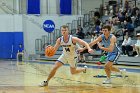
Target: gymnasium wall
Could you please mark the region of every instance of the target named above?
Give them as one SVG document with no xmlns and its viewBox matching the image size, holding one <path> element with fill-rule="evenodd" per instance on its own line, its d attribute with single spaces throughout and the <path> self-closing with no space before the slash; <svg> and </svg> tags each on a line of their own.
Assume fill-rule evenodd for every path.
<svg viewBox="0 0 140 93">
<path fill-rule="evenodd" d="M 99 8 L 100 6 L 101 3 L 102 5 L 102 0 L 82 0 L 82 14 L 85 14 L 89 12 L 90 11 L 96 11 L 95 7 L 96 8 Z M 105 1 L 106 1 L 107 0 L 105 0 Z"/>
<path fill-rule="evenodd" d="M 77 0 L 72 0 L 73 4 L 72 2 L 72 13 L 73 15 L 80 14 L 79 11 L 82 11 L 82 14 L 84 14 L 88 12 L 88 11 L 95 10 L 95 8 L 99 8 L 100 6 L 101 3 L 102 5 L 102 0 Z M 60 4 L 59 1 L 61 0 L 40 0 L 40 13 L 43 14 L 49 14 L 53 15 L 51 14 L 55 15 L 60 13 L 60 7 L 59 9 Z M 26 14 L 27 12 L 27 4 L 28 6 L 27 1 L 29 0 L 3 0 L 0 2 L 0 6 L 5 7 L 2 3 L 5 3 L 7 7 L 8 6 L 11 9 L 10 10 L 15 10 L 17 12 L 19 11 L 20 14 Z M 9 12 L 9 10 L 9 9 L 5 8 L 5 9 L 7 12 L 4 12 L 0 7 L 0 14 L 4 14 L 11 13 L 12 11 Z M 110 1 L 108 0 L 103 0 L 104 1 Z M 81 5 L 77 5 L 80 4 L 79 1 L 80 3 L 81 1 Z M 20 5 L 17 5 L 18 4 Z"/>
<path fill-rule="evenodd" d="M 30 15 L 24 15 L 26 14 L 20 15 L 16 15 L 6 14 L 0 15 L 0 37 L 1 35 L 0 41 L 4 41 L 3 46 L 1 42 L 0 49 L 0 54 L 1 52 L 0 56 L 2 56 L 1 53 L 2 55 L 1 51 L 4 50 L 8 49 L 11 51 L 15 50 L 13 55 L 15 59 L 15 54 L 17 50 L 17 44 L 21 42 L 24 42 L 24 46 L 27 53 L 30 54 L 35 54 L 35 39 L 41 38 L 43 34 L 44 35 L 45 35 L 49 34 L 43 30 L 42 27 L 44 21 L 47 20 L 53 20 L 57 29 L 59 29 L 61 25 L 72 22 L 72 20 L 76 19 L 80 16 L 76 15 L 68 16 L 60 16 L 56 14 L 58 11 L 58 6 L 56 5 L 60 4 L 57 2 L 60 0 L 41 0 L 41 13 L 47 13 L 51 15 L 41 14 L 40 16 Z M 82 13 L 87 13 L 88 11 L 95 10 L 95 8 L 99 8 L 99 7 L 102 2 L 103 1 L 108 1 L 110 0 L 81 0 L 82 4 Z M 16 1 L 17 0 L 11 0 L 8 2 L 9 0 L 3 0 L 1 3 L 4 1 L 11 9 L 15 9 L 16 6 L 14 6 Z M 25 14 L 26 12 L 26 1 L 24 0 L 20 0 L 21 3 L 20 8 L 21 10 L 19 11 L 24 11 Z M 5 39 L 7 43 L 8 41 L 10 45 L 5 45 Z M 10 36 L 12 38 L 10 39 Z M 2 48 L 5 47 L 4 49 Z M 77 8 L 76 6 L 75 8 Z"/>
<path fill-rule="evenodd" d="M 23 37 L 22 22 L 22 16 L 20 15 L 0 15 L 0 59 L 15 58 L 16 58 L 16 55 L 18 50 L 18 46 L 21 42 L 23 45 L 23 40 L 24 42 Z"/>
<path fill-rule="evenodd" d="M 55 29 L 60 29 L 60 25 L 61 26 L 67 23 L 71 23 L 72 21 L 73 20 L 78 18 L 80 16 L 63 16 L 53 15 L 51 16 L 47 15 L 43 15 L 36 17 L 38 16 L 29 15 L 28 16 L 24 16 L 23 19 L 23 23 L 24 39 L 24 48 L 25 48 L 27 53 L 30 54 L 35 54 L 35 40 L 37 39 L 41 39 L 42 37 L 42 35 L 48 35 L 48 33 L 44 31 L 42 27 L 45 20 L 52 20 L 55 24 Z"/>
<path fill-rule="evenodd" d="M 32 15 L 10 15 L 5 14 L 7 15 L 0 15 L 0 42 L 1 40 L 0 47 L 0 58 L 16 58 L 16 54 L 18 49 L 18 45 L 19 43 L 23 43 L 24 47 L 25 51 L 26 49 L 27 54 L 35 54 L 35 40 L 42 37 L 42 35 L 48 35 L 48 33 L 44 31 L 42 27 L 45 20 L 50 20 L 54 21 L 55 25 L 55 29 L 60 29 L 60 25 L 61 26 L 67 23 L 71 23 L 73 19 L 74 20 L 78 19 L 79 16 L 78 15 L 72 16 L 66 16 L 50 15 L 51 16 L 47 15 L 36 16 Z"/>
</svg>

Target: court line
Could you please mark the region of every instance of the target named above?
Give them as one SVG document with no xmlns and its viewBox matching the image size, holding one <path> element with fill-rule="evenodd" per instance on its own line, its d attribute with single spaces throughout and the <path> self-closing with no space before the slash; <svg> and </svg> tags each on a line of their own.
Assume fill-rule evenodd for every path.
<svg viewBox="0 0 140 93">
<path fill-rule="evenodd" d="M 62 83 L 65 85 L 63 81 L 60 80 L 64 80 L 73 81 L 80 83 L 87 84 L 91 84 L 89 85 L 94 84 L 100 86 L 104 86 L 101 84 L 88 82 L 83 82 L 76 80 L 68 79 L 57 77 L 53 77 L 56 78 L 59 83 L 60 81 L 62 85 Z M 39 71 L 40 71 L 40 75 L 38 72 L 38 75 L 46 76 L 50 73 L 46 73 L 46 71 L 42 70 L 38 67 L 37 66 L 35 67 L 36 66 L 30 63 L 31 64 L 28 64 L 32 66 L 36 68 L 33 68 Z M 32 74 L 36 74 L 36 73 L 24 71 L 25 70 L 12 69 L 11 69 L 4 67 L 0 67 L 1 68 L 7 69 L 8 70 L 12 70 L 24 72 Z M 38 63 L 43 64 L 40 62 L 31 62 L 34 63 Z M 49 64 L 55 64 L 51 62 L 50 62 Z M 45 65 L 47 63 L 48 65 L 48 62 L 45 62 Z M 67 66 L 69 65 L 64 65 Z M 97 67 L 96 65 L 95 67 Z M 45 71 L 45 75 L 44 73 Z M 43 63 L 44 65 L 44 62 Z M 66 85 L 67 85 L 67 84 L 66 83 Z M 132 83 L 132 85 L 133 85 L 133 84 Z"/>
<path fill-rule="evenodd" d="M 60 81 L 60 79 L 62 80 L 74 81 L 74 82 L 83 83 L 83 84 L 95 84 L 96 85 L 102 86 L 100 84 L 90 83 L 90 82 L 81 82 L 82 81 L 72 80 L 72 79 L 65 79 L 65 78 L 60 78 L 60 77 L 53 77 L 57 79 L 57 81 L 61 82 L 62 85 L 62 82 Z M 49 73 L 46 73 L 47 71 L 44 71 L 34 66 L 33 64 L 32 66 L 34 66 L 36 70 L 37 69 L 38 71 L 40 71 L 40 74 L 37 75 L 46 76 L 49 75 Z M 14 70 L 14 71 L 20 71 L 20 72 L 30 73 L 30 74 L 37 74 L 32 72 L 28 72 L 23 70 L 18 70 L 18 69 L 10 69 L 10 68 L 6 68 L 6 67 L 0 67 L 0 68 L 6 69 L 6 70 Z M 44 72 L 47 74 L 44 74 Z M 31 64 L 28 64 L 31 65 Z M 42 71 L 43 71 L 43 74 Z M 63 84 L 64 84 L 64 81 Z"/>
<path fill-rule="evenodd" d="M 57 79 L 56 81 L 64 85 L 68 85 L 62 81 L 61 80 L 75 81 L 76 82 L 86 84 L 94 84 L 100 86 L 104 86 L 104 85 L 96 83 L 87 82 L 83 82 L 76 80 L 69 79 L 58 77 L 53 77 Z M 128 78 L 123 78 L 123 80 L 131 85 L 136 86 L 136 85 L 135 81 L 134 81 L 127 77 Z M 40 72 L 41 74 L 42 72 L 42 71 L 39 67 L 37 68 Z M 114 86 L 117 87 L 121 87 L 119 86 Z M 44 72 L 44 71 L 43 70 L 43 72 Z M 48 74 L 49 74 L 49 73 L 48 72 Z M 126 84 L 126 83 L 125 82 L 125 84 Z"/>
<path fill-rule="evenodd" d="M 118 67 L 121 69 L 126 69 L 127 72 L 131 72 L 140 73 L 140 69 L 134 68 L 136 69 L 132 68 L 126 68 Z M 33 61 L 29 61 L 29 62 L 43 64 L 54 64 L 56 62 L 47 62 Z M 85 64 L 89 67 L 87 68 L 91 68 L 100 69 L 98 68 L 103 69 L 104 69 L 104 66 L 99 66 L 101 67 L 97 66 L 92 66 L 88 64 Z M 84 64 L 77 64 L 78 67 L 82 67 L 86 65 Z M 70 66 L 68 64 L 64 64 L 64 66 Z"/>
</svg>

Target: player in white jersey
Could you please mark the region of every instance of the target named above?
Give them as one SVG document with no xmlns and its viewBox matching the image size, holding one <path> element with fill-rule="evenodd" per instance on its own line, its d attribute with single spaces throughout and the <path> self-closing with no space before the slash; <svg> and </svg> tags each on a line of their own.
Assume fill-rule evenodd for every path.
<svg viewBox="0 0 140 93">
<path fill-rule="evenodd" d="M 63 48 L 63 52 L 61 56 L 59 57 L 50 73 L 46 81 L 43 81 L 40 85 L 41 87 L 46 86 L 47 86 L 49 81 L 55 74 L 58 69 L 59 68 L 66 63 L 68 63 L 70 66 L 70 70 L 71 74 L 75 74 L 86 71 L 86 68 L 77 68 L 75 64 L 76 64 L 77 57 L 76 52 L 76 43 L 80 44 L 86 47 L 87 48 L 89 53 L 92 53 L 93 51 L 88 44 L 88 43 L 76 37 L 73 37 L 73 36 L 69 34 L 68 26 L 63 25 L 61 28 L 61 32 L 62 36 L 61 37 L 57 39 L 56 44 L 55 43 L 54 47 L 57 52 L 57 50 L 61 45 Z"/>
</svg>

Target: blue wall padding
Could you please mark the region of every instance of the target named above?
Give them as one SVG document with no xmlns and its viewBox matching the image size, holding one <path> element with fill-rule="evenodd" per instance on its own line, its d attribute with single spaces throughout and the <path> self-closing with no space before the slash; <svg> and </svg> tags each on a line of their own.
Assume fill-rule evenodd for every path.
<svg viewBox="0 0 140 93">
<path fill-rule="evenodd" d="M 17 52 L 18 50 L 19 44 L 23 44 L 24 46 L 23 41 L 23 32 L 0 32 L 0 43 L 1 41 L 0 46 L 0 59 L 8 59 L 6 58 L 10 59 L 9 58 L 15 59 L 16 57 Z"/>
</svg>

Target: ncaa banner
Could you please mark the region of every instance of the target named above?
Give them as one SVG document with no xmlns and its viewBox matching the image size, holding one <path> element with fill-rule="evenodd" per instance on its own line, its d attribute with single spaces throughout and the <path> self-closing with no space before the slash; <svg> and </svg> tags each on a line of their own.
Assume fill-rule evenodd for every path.
<svg viewBox="0 0 140 93">
<path fill-rule="evenodd" d="M 27 5 L 27 14 L 40 14 L 40 0 L 28 0 Z"/>
<path fill-rule="evenodd" d="M 51 20 L 45 20 L 43 24 L 43 28 L 46 32 L 50 33 L 54 31 L 55 27 L 55 23 Z"/>
<path fill-rule="evenodd" d="M 67 15 L 72 14 L 72 0 L 60 0 L 60 14 L 69 14 Z"/>
</svg>

